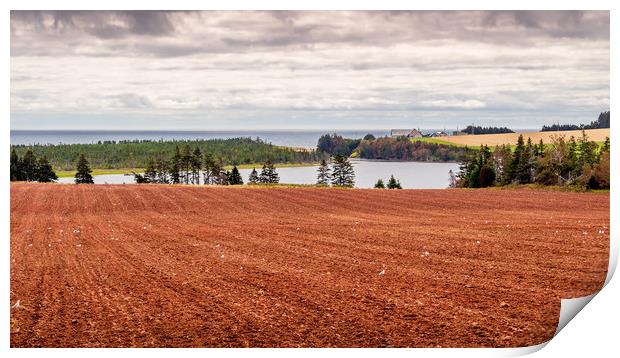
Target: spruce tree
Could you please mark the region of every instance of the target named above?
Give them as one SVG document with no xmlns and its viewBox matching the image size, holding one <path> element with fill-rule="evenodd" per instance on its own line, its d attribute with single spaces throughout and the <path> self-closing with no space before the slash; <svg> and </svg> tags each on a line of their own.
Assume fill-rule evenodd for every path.
<svg viewBox="0 0 620 358">
<path fill-rule="evenodd" d="M 536 156 L 538 157 L 542 157 L 543 156 L 545 147 L 544 146 L 543 139 L 541 138 L 538 145 L 536 152 Z"/>
<path fill-rule="evenodd" d="M 202 165 L 202 155 L 200 150 L 197 146 L 194 150 L 190 159 L 190 164 L 192 176 L 191 180 L 193 184 L 199 184 L 200 178 L 200 172 Z"/>
<path fill-rule="evenodd" d="M 144 176 L 147 179 L 149 183 L 156 183 L 158 180 L 158 173 L 156 167 L 155 162 L 153 158 L 149 159 L 149 160 L 145 169 Z"/>
<path fill-rule="evenodd" d="M 89 163 L 85 157 L 84 154 L 80 154 L 79 159 L 77 163 L 77 171 L 75 175 L 75 184 L 94 184 L 93 178 L 91 174 L 91 170 L 89 166 Z"/>
<path fill-rule="evenodd" d="M 400 182 L 392 175 L 391 176 L 388 182 L 387 187 L 389 189 L 402 189 Z"/>
<path fill-rule="evenodd" d="M 374 188 L 379 189 L 385 189 L 385 185 L 382 179 L 380 179 L 382 178 L 378 179 L 374 186 Z"/>
<path fill-rule="evenodd" d="M 22 179 L 28 181 L 32 181 L 36 180 L 37 163 L 36 158 L 31 150 L 28 150 L 22 158 L 20 168 L 21 166 Z"/>
<path fill-rule="evenodd" d="M 260 174 L 259 179 L 260 183 L 269 184 L 275 184 L 279 183 L 279 176 L 276 171 L 275 167 L 269 159 L 263 166 L 262 170 Z"/>
<path fill-rule="evenodd" d="M 597 155 L 596 151 L 598 146 L 595 142 L 589 141 L 586 133 L 582 130 L 582 136 L 579 140 L 579 157 L 578 164 L 580 168 L 586 165 L 594 166 L 598 161 Z"/>
<path fill-rule="evenodd" d="M 331 180 L 330 175 L 330 170 L 326 161 L 327 160 L 322 160 L 318 169 L 317 182 L 318 185 L 329 185 L 329 184 Z"/>
<path fill-rule="evenodd" d="M 508 182 L 512 182 L 518 180 L 519 175 L 519 171 L 522 167 L 521 162 L 525 148 L 525 145 L 523 135 L 519 135 L 518 139 L 517 144 L 513 153 L 511 162 L 508 167 L 507 176 Z"/>
<path fill-rule="evenodd" d="M 211 184 L 218 185 L 224 185 L 228 184 L 228 178 L 227 173 L 223 168 L 223 167 L 221 159 L 217 161 L 214 161 L 213 165 L 211 167 Z"/>
<path fill-rule="evenodd" d="M 58 178 L 46 156 L 42 156 L 38 161 L 36 176 L 36 180 L 39 182 L 53 182 L 59 179 Z"/>
<path fill-rule="evenodd" d="M 181 181 L 180 175 L 181 167 L 181 155 L 180 150 L 178 146 L 175 146 L 175 152 L 172 157 L 170 161 L 169 169 L 170 175 L 170 180 L 172 184 L 179 184 Z"/>
<path fill-rule="evenodd" d="M 579 160 L 579 156 L 578 149 L 579 151 L 579 146 L 576 141 L 574 136 L 571 136 L 568 142 L 568 156 L 566 165 L 567 175 L 568 177 L 566 178 L 568 182 L 572 182 L 575 178 L 581 174 L 581 170 Z"/>
<path fill-rule="evenodd" d="M 23 180 L 23 177 L 21 169 L 21 162 L 14 148 L 11 152 L 10 159 L 10 180 L 12 181 L 16 181 Z"/>
<path fill-rule="evenodd" d="M 355 173 L 353 167 L 346 157 L 337 154 L 334 158 L 332 165 L 332 184 L 335 186 L 350 187 L 354 186 Z"/>
<path fill-rule="evenodd" d="M 159 157 L 156 162 L 157 178 L 157 182 L 161 184 L 167 184 L 170 182 L 169 177 L 170 168 L 169 162 L 160 157 Z"/>
<path fill-rule="evenodd" d="M 534 162 L 535 158 L 531 138 L 528 138 L 527 143 L 521 152 L 521 157 L 518 164 L 516 174 L 516 181 L 521 184 L 526 184 L 531 182 L 533 178 Z"/>
<path fill-rule="evenodd" d="M 213 157 L 210 153 L 205 153 L 204 155 L 203 166 L 203 170 L 204 184 L 212 184 L 212 171 L 215 164 Z"/>
<path fill-rule="evenodd" d="M 255 168 L 254 167 L 248 179 L 248 184 L 257 184 L 259 183 L 259 179 L 258 174 Z"/>
<path fill-rule="evenodd" d="M 229 176 L 228 177 L 228 183 L 231 185 L 241 185 L 243 184 L 243 180 L 237 167 L 235 166 L 234 166 Z"/>
<path fill-rule="evenodd" d="M 191 166 L 192 154 L 189 145 L 185 145 L 181 154 L 181 166 L 183 174 L 183 181 L 185 184 L 189 184 L 190 178 Z"/>
</svg>

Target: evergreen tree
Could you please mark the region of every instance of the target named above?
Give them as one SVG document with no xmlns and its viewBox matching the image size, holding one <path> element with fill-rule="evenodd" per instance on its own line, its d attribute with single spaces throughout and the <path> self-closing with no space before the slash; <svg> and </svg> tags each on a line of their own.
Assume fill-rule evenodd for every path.
<svg viewBox="0 0 620 358">
<path fill-rule="evenodd" d="M 389 189 L 402 189 L 400 182 L 392 175 L 391 176 L 388 182 L 387 187 Z"/>
<path fill-rule="evenodd" d="M 223 169 L 223 165 L 221 159 L 217 161 L 214 161 L 211 167 L 211 172 L 210 176 L 211 184 L 216 185 L 227 185 L 228 183 L 228 177 L 227 172 Z"/>
<path fill-rule="evenodd" d="M 581 174 L 581 169 L 579 161 L 579 146 L 576 141 L 574 136 L 571 136 L 568 142 L 568 159 L 566 165 L 566 170 L 567 174 L 565 178 L 568 183 L 573 182 L 575 178 Z"/>
<path fill-rule="evenodd" d="M 89 163 L 85 157 L 84 154 L 80 154 L 79 159 L 77 163 L 77 171 L 75 175 L 75 184 L 94 184 L 93 178 L 91 174 L 91 170 L 89 166 Z"/>
<path fill-rule="evenodd" d="M 355 173 L 353 167 L 347 158 L 338 154 L 334 158 L 332 165 L 332 184 L 335 186 L 350 187 L 354 186 Z"/>
<path fill-rule="evenodd" d="M 148 162 L 146 167 L 145 169 L 144 176 L 148 181 L 150 183 L 156 183 L 158 178 L 158 173 L 156 167 L 154 159 L 151 158 Z"/>
<path fill-rule="evenodd" d="M 228 178 L 228 183 L 231 185 L 241 185 L 243 184 L 243 180 L 237 167 L 235 166 L 234 166 Z"/>
<path fill-rule="evenodd" d="M 185 184 L 189 184 L 190 178 L 191 166 L 192 154 L 189 145 L 185 145 L 181 154 L 181 160 L 180 160 L 182 172 L 182 180 Z"/>
<path fill-rule="evenodd" d="M 536 157 L 541 157 L 543 156 L 545 147 L 544 146 L 543 139 L 541 138 L 538 145 L 536 149 Z"/>
<path fill-rule="evenodd" d="M 602 153 L 610 150 L 610 138 L 608 137 L 607 136 L 604 142 L 600 152 Z"/>
<path fill-rule="evenodd" d="M 259 179 L 260 183 L 271 184 L 275 184 L 279 183 L 279 176 L 276 171 L 275 167 L 269 159 L 263 166 L 262 170 L 260 174 Z"/>
<path fill-rule="evenodd" d="M 145 175 L 138 173 L 132 172 L 132 174 L 134 177 L 134 179 L 135 183 L 140 184 L 146 184 L 151 183 L 151 180 Z"/>
<path fill-rule="evenodd" d="M 191 178 L 192 184 L 199 184 L 200 178 L 200 172 L 202 165 L 202 155 L 200 150 L 197 146 L 194 150 L 190 159 L 190 165 L 192 177 Z"/>
<path fill-rule="evenodd" d="M 248 184 L 257 184 L 259 183 L 259 179 L 258 174 L 255 168 L 254 167 L 248 179 Z"/>
<path fill-rule="evenodd" d="M 509 182 L 518 181 L 519 175 L 519 170 L 523 168 L 521 161 L 523 157 L 523 153 L 525 150 L 525 144 L 524 140 L 523 135 L 519 135 L 515 149 L 512 156 L 512 159 L 508 167 L 507 178 Z"/>
<path fill-rule="evenodd" d="M 215 162 L 213 156 L 209 153 L 205 153 L 204 155 L 203 166 L 203 170 L 204 184 L 212 184 L 212 177 L 213 167 L 215 166 Z"/>
<path fill-rule="evenodd" d="M 28 181 L 32 181 L 36 180 L 37 165 L 36 158 L 31 150 L 28 150 L 22 158 L 20 168 L 21 166 L 22 179 Z"/>
<path fill-rule="evenodd" d="M 171 158 L 169 167 L 168 167 L 170 174 L 170 180 L 172 184 L 179 184 L 181 181 L 180 170 L 181 172 L 181 155 L 180 150 L 178 146 L 175 146 L 175 151 L 172 158 Z"/>
<path fill-rule="evenodd" d="M 158 183 L 163 184 L 167 184 L 170 182 L 169 177 L 170 170 L 169 167 L 170 167 L 169 162 L 165 160 L 161 157 L 159 157 L 156 162 L 157 180 Z"/>
<path fill-rule="evenodd" d="M 589 141 L 586 133 L 582 130 L 582 136 L 579 140 L 579 155 L 578 166 L 582 167 L 585 165 L 594 166 L 598 161 L 597 155 L 596 151 L 598 146 L 595 142 Z"/>
<path fill-rule="evenodd" d="M 23 177 L 21 169 L 21 162 L 14 148 L 11 152 L 10 159 L 10 180 L 12 181 L 16 181 L 23 180 Z"/>
<path fill-rule="evenodd" d="M 493 165 L 496 177 L 496 182 L 501 185 L 510 184 L 510 179 L 508 173 L 508 168 L 512 160 L 512 152 L 509 145 L 502 145 L 500 146 L 496 146 L 492 156 Z"/>
<path fill-rule="evenodd" d="M 531 138 L 528 138 L 527 144 L 523 149 L 521 153 L 521 157 L 517 166 L 516 181 L 521 184 L 531 183 L 533 178 L 534 164 L 535 159 L 534 150 L 532 143 Z"/>
<path fill-rule="evenodd" d="M 381 189 L 385 189 L 385 185 L 382 179 L 378 179 L 375 185 L 374 184 L 374 188 Z"/>
<path fill-rule="evenodd" d="M 36 180 L 39 182 L 53 182 L 59 179 L 58 178 L 46 156 L 42 156 L 38 161 L 35 181 Z"/>
<path fill-rule="evenodd" d="M 492 186 L 495 182 L 496 176 L 495 172 L 492 166 L 488 165 L 485 165 L 480 168 L 478 181 L 479 187 L 483 188 L 486 187 Z"/>
<path fill-rule="evenodd" d="M 329 184 L 331 180 L 330 175 L 330 170 L 326 161 L 327 160 L 322 160 L 318 169 L 317 182 L 318 185 L 329 185 Z"/>
</svg>

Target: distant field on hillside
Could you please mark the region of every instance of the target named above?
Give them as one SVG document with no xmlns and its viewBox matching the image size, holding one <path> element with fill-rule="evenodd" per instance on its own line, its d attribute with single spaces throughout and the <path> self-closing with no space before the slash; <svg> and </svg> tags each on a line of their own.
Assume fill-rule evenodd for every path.
<svg viewBox="0 0 620 358">
<path fill-rule="evenodd" d="M 482 145 L 495 146 L 505 144 L 515 145 L 520 134 L 522 134 L 526 141 L 529 136 L 536 144 L 541 138 L 545 144 L 550 142 L 552 136 L 563 135 L 568 139 L 572 136 L 577 137 L 581 137 L 582 130 L 573 130 L 571 131 L 541 132 L 507 133 L 503 134 L 470 135 L 454 136 L 424 139 L 422 140 L 443 144 L 450 144 L 462 146 L 478 146 Z M 601 142 L 610 136 L 610 128 L 598 129 L 585 130 L 589 139 L 594 141 Z"/>
</svg>

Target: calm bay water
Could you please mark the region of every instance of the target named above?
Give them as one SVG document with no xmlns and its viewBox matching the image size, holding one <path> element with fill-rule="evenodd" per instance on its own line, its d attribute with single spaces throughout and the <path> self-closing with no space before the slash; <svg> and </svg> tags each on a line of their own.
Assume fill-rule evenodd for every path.
<svg viewBox="0 0 620 358">
<path fill-rule="evenodd" d="M 352 160 L 356 176 L 355 184 L 356 188 L 372 188 L 378 179 L 382 178 L 386 183 L 392 173 L 399 180 L 404 189 L 442 189 L 448 187 L 450 169 L 456 174 L 458 170 L 458 163 L 399 162 Z M 281 183 L 292 184 L 315 184 L 318 166 L 308 166 L 306 167 L 289 167 L 277 169 Z M 115 174 L 113 175 L 101 175 L 94 178 L 96 184 L 113 184 L 134 183 L 133 176 Z M 240 172 L 245 182 L 247 182 L 251 169 L 241 169 Z M 60 178 L 59 183 L 73 183 L 73 178 Z M 260 172 L 260 166 L 256 170 Z"/>
</svg>

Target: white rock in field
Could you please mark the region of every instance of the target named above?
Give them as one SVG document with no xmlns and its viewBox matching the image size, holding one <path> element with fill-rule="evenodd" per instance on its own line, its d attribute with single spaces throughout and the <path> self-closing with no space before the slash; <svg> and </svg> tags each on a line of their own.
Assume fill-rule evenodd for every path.
<svg viewBox="0 0 620 358">
<path fill-rule="evenodd" d="M 381 276 L 383 276 L 385 273 L 385 269 L 384 269 L 380 271 L 378 275 Z"/>
<path fill-rule="evenodd" d="M 476 242 L 477 245 L 480 245 L 480 241 L 478 239 Z"/>
<path fill-rule="evenodd" d="M 225 259 L 223 258 L 225 257 L 223 253 L 220 258 L 223 259 Z"/>
<path fill-rule="evenodd" d="M 17 309 L 21 307 L 20 302 L 20 300 L 16 300 L 18 301 L 10 308 L 13 309 Z"/>
</svg>

